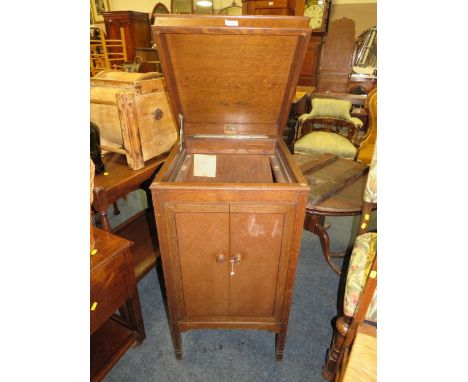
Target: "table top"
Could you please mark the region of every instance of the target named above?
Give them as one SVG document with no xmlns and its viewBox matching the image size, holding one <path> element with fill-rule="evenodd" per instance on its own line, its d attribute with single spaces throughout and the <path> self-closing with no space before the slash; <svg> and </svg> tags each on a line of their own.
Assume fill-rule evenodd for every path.
<svg viewBox="0 0 468 382">
<path fill-rule="evenodd" d="M 95 239 L 95 244 L 90 257 L 90 266 L 91 272 L 96 270 L 106 263 L 108 259 L 112 257 L 116 254 L 129 247 L 134 244 L 132 242 L 125 239 L 102 230 L 94 227 L 92 227 L 93 235 Z"/>
<path fill-rule="evenodd" d="M 307 95 L 307 93 L 302 91 L 296 91 L 296 92 L 292 101 L 292 103 L 296 103 L 300 101 L 301 99 Z"/>
<path fill-rule="evenodd" d="M 112 203 L 129 192 L 137 189 L 142 183 L 153 175 L 157 169 L 167 158 L 167 153 L 147 161 L 142 169 L 136 170 L 129 169 L 125 156 L 117 153 L 107 153 L 101 157 L 105 167 L 105 172 L 95 175 L 94 184 L 94 192 L 100 189 L 104 189 L 107 194 L 109 203 Z"/>
<path fill-rule="evenodd" d="M 356 214 L 360 212 L 362 208 L 363 202 L 362 198 L 367 178 L 368 168 L 366 164 L 346 159 L 340 158 L 332 154 L 319 154 L 311 155 L 295 154 L 293 157 L 303 172 L 305 177 L 311 186 L 311 191 L 309 194 L 309 200 L 306 208 L 308 212 L 329 215 L 341 215 Z"/>
</svg>

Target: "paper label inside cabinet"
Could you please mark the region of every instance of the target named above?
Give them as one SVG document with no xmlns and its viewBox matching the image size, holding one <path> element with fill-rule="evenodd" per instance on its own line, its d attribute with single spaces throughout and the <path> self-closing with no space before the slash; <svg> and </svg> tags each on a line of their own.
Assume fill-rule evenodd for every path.
<svg viewBox="0 0 468 382">
<path fill-rule="evenodd" d="M 194 176 L 205 177 L 216 177 L 216 155 L 194 154 Z"/>
</svg>

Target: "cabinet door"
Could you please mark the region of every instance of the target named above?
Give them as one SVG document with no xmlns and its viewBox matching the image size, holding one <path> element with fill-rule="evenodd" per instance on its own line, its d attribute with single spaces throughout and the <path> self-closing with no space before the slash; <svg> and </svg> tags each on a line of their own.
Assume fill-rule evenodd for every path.
<svg viewBox="0 0 468 382">
<path fill-rule="evenodd" d="M 183 293 L 183 297 L 185 312 L 181 316 L 192 317 L 226 316 L 228 312 L 229 270 L 229 205 L 209 205 L 186 204 L 175 207 L 174 212 L 180 270 L 179 291 Z"/>
<path fill-rule="evenodd" d="M 239 204 L 241 205 L 231 204 L 230 213 L 230 263 L 231 267 L 229 293 L 229 312 L 231 316 L 248 317 L 274 317 L 280 319 L 284 294 L 293 226 L 294 214 L 294 209 L 292 205 L 263 204 Z"/>
<path fill-rule="evenodd" d="M 317 74 L 318 58 L 320 57 L 321 41 L 321 37 L 311 36 L 306 53 L 300 75 L 300 78 L 298 84 L 308 86 L 315 86 L 317 81 Z"/>
</svg>

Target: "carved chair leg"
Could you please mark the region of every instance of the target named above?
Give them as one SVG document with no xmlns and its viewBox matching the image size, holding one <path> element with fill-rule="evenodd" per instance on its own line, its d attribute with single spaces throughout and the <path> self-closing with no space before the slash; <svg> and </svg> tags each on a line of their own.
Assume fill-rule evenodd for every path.
<svg viewBox="0 0 468 382">
<path fill-rule="evenodd" d="M 340 352 L 344 351 L 343 347 L 345 336 L 349 328 L 350 318 L 344 317 L 339 317 L 336 322 L 336 327 L 333 338 L 332 343 L 328 351 L 327 358 L 325 364 L 322 369 L 322 375 L 326 380 L 332 381 L 336 373 L 338 366 L 338 361 Z"/>
</svg>

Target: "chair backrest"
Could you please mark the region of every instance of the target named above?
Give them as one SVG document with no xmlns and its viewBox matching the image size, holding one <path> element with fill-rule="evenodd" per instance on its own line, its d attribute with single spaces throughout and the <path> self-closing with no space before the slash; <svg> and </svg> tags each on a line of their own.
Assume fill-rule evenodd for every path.
<svg viewBox="0 0 468 382">
<path fill-rule="evenodd" d="M 358 160 L 368 164 L 372 163 L 371 162 L 372 156 L 377 137 L 377 88 L 374 88 L 368 95 L 365 105 L 365 109 L 367 110 L 369 117 L 369 121 L 367 131 L 361 143 L 360 148 L 357 159 Z"/>
<path fill-rule="evenodd" d="M 358 148 L 358 144 L 356 141 L 358 130 L 355 124 L 351 118 L 350 112 L 352 105 L 349 100 L 320 98 L 312 98 L 312 109 L 310 113 L 300 117 L 297 130 L 297 140 L 305 135 L 315 131 L 323 131 L 330 132 L 342 135 L 349 139 Z"/>
<path fill-rule="evenodd" d="M 233 1 L 230 5 L 223 8 L 216 14 L 220 15 L 224 15 L 237 16 L 242 15 L 242 6 L 238 5 L 237 4 L 235 0 L 233 0 Z"/>
<path fill-rule="evenodd" d="M 349 79 L 351 71 L 352 60 L 355 42 L 355 23 L 352 19 L 346 18 L 341 18 L 330 23 L 326 39 L 321 50 L 320 65 L 318 69 L 317 91 L 322 92 L 327 91 L 338 92 L 347 92 Z"/>
</svg>

